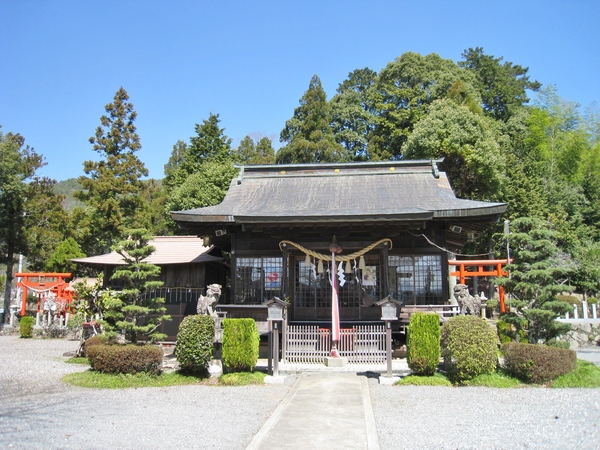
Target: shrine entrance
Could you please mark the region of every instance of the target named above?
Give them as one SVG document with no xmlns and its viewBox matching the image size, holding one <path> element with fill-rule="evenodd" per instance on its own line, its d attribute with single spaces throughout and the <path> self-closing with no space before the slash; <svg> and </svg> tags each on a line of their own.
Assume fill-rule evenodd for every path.
<svg viewBox="0 0 600 450">
<path fill-rule="evenodd" d="M 71 278 L 72 273 L 16 273 L 15 276 L 21 279 L 16 286 L 23 289 L 20 315 L 25 317 L 27 310 L 27 298 L 30 291 L 38 296 L 36 313 L 37 312 L 38 317 L 40 313 L 47 314 L 49 324 L 52 317 L 63 317 L 66 313 L 73 299 L 72 291 L 68 289 L 69 285 L 66 279 Z"/>
<path fill-rule="evenodd" d="M 466 284 L 466 278 L 479 277 L 495 277 L 508 276 L 508 272 L 503 269 L 510 262 L 506 259 L 489 260 L 449 260 L 448 263 L 451 266 L 455 266 L 458 270 L 450 272 L 449 276 L 459 277 L 459 282 L 462 284 Z M 505 313 L 506 311 L 505 300 L 505 292 L 503 287 L 499 285 L 498 289 L 500 309 L 500 312 Z M 476 268 L 476 270 L 467 270 L 472 267 Z"/>
</svg>

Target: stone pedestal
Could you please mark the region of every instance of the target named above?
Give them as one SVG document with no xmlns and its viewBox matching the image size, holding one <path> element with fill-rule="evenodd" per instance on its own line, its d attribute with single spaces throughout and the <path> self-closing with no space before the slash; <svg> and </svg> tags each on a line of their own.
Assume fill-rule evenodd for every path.
<svg viewBox="0 0 600 450">
<path fill-rule="evenodd" d="M 379 377 L 379 384 L 384 385 L 393 385 L 398 381 L 400 380 L 400 377 L 393 376 L 391 377 L 383 376 L 383 375 Z"/>
<path fill-rule="evenodd" d="M 336 357 L 338 358 L 330 357 L 326 357 L 325 360 L 325 365 L 328 367 L 337 367 L 337 368 L 346 366 L 348 363 L 348 359 L 344 357 Z"/>
</svg>

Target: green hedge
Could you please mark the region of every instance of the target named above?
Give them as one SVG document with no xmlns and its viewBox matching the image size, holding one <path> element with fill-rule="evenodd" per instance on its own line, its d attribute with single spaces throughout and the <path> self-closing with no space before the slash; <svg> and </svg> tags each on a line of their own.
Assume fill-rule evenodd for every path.
<svg viewBox="0 0 600 450">
<path fill-rule="evenodd" d="M 215 333 L 215 324 L 213 318 L 208 315 L 191 315 L 184 318 L 179 327 L 175 351 L 175 355 L 182 371 L 199 374 L 205 371 L 212 357 Z"/>
<path fill-rule="evenodd" d="M 22 316 L 19 323 L 20 338 L 32 338 L 33 326 L 35 322 L 35 318 L 31 316 Z"/>
<path fill-rule="evenodd" d="M 260 341 L 260 337 L 254 319 L 223 319 L 223 326 L 222 357 L 225 365 L 231 372 L 253 371 L 258 359 Z"/>
<path fill-rule="evenodd" d="M 498 338 L 495 330 L 486 320 L 476 316 L 455 316 L 444 323 L 441 332 L 441 338 L 442 356 L 444 360 L 444 367 L 450 380 L 454 383 L 462 383 L 479 375 L 493 373 L 496 368 L 498 356 Z"/>
<path fill-rule="evenodd" d="M 83 345 L 83 352 L 82 356 L 87 356 L 88 349 L 96 345 L 108 345 L 109 343 L 109 339 L 107 335 L 103 334 L 98 334 L 86 339 Z"/>
<path fill-rule="evenodd" d="M 132 374 L 143 372 L 155 375 L 160 374 L 162 367 L 163 352 L 161 348 L 151 345 L 140 345 L 131 344 L 127 345 L 93 345 L 87 349 L 87 356 L 93 370 L 104 373 L 121 374 Z"/>
<path fill-rule="evenodd" d="M 440 359 L 440 320 L 438 314 L 434 313 L 428 313 L 418 312 L 412 314 L 410 320 L 408 327 L 407 342 L 407 361 L 410 368 L 416 375 L 423 375 L 430 376 L 435 373 Z"/>
<path fill-rule="evenodd" d="M 566 349 L 536 344 L 529 344 L 512 342 L 507 344 L 502 347 L 502 351 L 504 358 L 503 369 L 509 374 L 526 382 L 537 383 L 544 383 L 564 374 L 569 373 L 577 367 L 577 360 L 575 351 Z"/>
</svg>

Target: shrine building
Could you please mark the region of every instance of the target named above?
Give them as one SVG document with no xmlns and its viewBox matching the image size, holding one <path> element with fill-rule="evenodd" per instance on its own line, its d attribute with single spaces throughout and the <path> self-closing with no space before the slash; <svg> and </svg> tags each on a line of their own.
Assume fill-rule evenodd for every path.
<svg viewBox="0 0 600 450">
<path fill-rule="evenodd" d="M 289 323 L 326 324 L 331 318 L 332 286 L 330 276 L 334 274 L 338 281 L 339 313 L 342 326 L 380 322 L 381 310 L 375 303 L 390 295 L 404 305 L 443 305 L 449 302 L 448 257 L 501 219 L 507 204 L 460 199 L 456 197 L 445 173 L 438 170 L 439 160 L 415 160 L 409 161 L 243 166 L 231 184 L 224 200 L 218 205 L 170 213 L 180 228 L 204 239 L 204 245 L 214 246 L 230 258 L 231 265 L 223 274 L 220 307 L 232 317 L 252 317 L 263 321 L 267 311 L 260 306 L 275 296 L 288 301 L 287 319 Z M 329 249 L 334 241 L 337 245 L 336 267 L 331 267 L 332 254 Z"/>
</svg>

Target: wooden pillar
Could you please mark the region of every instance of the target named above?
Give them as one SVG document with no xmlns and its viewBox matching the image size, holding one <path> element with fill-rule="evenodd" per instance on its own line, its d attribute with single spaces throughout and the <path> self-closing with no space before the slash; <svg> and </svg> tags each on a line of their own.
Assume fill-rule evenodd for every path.
<svg viewBox="0 0 600 450">
<path fill-rule="evenodd" d="M 383 254 L 383 260 L 382 269 L 384 272 L 381 277 L 382 281 L 382 286 L 381 297 L 384 298 L 389 294 L 389 282 L 388 278 L 389 274 L 388 267 L 388 253 L 389 243 L 384 241 Z"/>
</svg>

